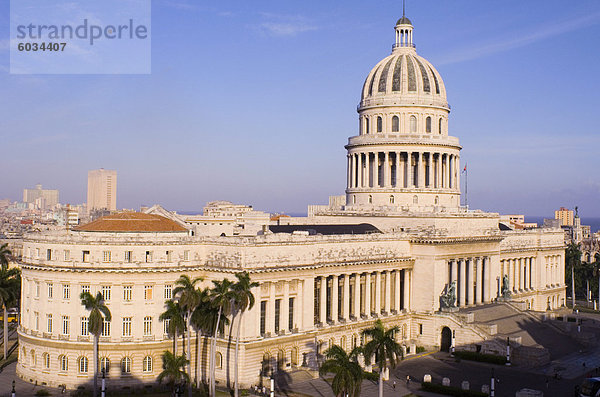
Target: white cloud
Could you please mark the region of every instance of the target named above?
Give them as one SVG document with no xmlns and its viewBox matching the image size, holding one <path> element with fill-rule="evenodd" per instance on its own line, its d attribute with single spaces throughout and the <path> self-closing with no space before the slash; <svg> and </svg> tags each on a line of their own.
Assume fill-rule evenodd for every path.
<svg viewBox="0 0 600 397">
<path fill-rule="evenodd" d="M 265 33 L 274 36 L 294 36 L 305 32 L 317 30 L 319 28 L 304 17 L 297 15 L 283 15 L 264 12 L 259 13 L 265 21 L 258 25 L 259 29 Z"/>
</svg>

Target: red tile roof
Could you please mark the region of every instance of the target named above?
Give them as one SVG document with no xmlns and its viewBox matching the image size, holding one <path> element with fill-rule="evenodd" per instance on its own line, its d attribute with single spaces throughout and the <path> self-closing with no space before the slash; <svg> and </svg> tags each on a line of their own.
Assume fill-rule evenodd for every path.
<svg viewBox="0 0 600 397">
<path fill-rule="evenodd" d="M 74 228 L 73 230 L 78 231 L 107 232 L 187 232 L 187 229 L 183 227 L 174 221 L 158 215 L 135 212 L 122 212 L 102 217 L 91 222 Z"/>
</svg>

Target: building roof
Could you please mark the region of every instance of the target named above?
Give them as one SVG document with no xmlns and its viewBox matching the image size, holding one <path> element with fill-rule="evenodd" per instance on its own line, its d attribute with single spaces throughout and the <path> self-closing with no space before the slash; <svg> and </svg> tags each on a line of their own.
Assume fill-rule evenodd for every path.
<svg viewBox="0 0 600 397">
<path fill-rule="evenodd" d="M 173 220 L 158 215 L 135 212 L 122 212 L 105 216 L 83 225 L 72 229 L 76 231 L 103 232 L 187 232 L 187 229 L 183 227 Z"/>
<path fill-rule="evenodd" d="M 376 227 L 370 224 L 364 223 L 359 224 L 323 224 L 301 225 L 270 225 L 269 230 L 274 233 L 291 233 L 299 231 L 307 232 L 311 235 L 317 234 L 326 235 L 357 234 L 381 233 L 381 231 Z"/>
<path fill-rule="evenodd" d="M 412 25 L 410 19 L 405 16 L 403 16 L 397 21 L 397 25 L 404 24 Z"/>
</svg>

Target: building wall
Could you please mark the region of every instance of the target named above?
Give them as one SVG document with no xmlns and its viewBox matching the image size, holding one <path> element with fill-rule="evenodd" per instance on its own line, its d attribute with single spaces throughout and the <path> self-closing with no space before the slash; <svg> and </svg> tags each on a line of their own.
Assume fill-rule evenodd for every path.
<svg viewBox="0 0 600 397">
<path fill-rule="evenodd" d="M 113 170 L 108 170 L 100 169 L 98 170 L 92 170 L 88 172 L 87 208 L 89 212 L 95 209 L 106 209 L 110 211 L 116 210 L 117 186 L 117 172 Z"/>
</svg>

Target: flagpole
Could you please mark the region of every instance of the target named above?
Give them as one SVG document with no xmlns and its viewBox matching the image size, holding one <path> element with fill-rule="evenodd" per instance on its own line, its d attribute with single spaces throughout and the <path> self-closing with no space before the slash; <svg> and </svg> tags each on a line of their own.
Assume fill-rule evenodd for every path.
<svg viewBox="0 0 600 397">
<path fill-rule="evenodd" d="M 468 207 L 468 169 L 466 163 L 464 168 L 465 178 L 465 207 L 469 208 Z"/>
</svg>

